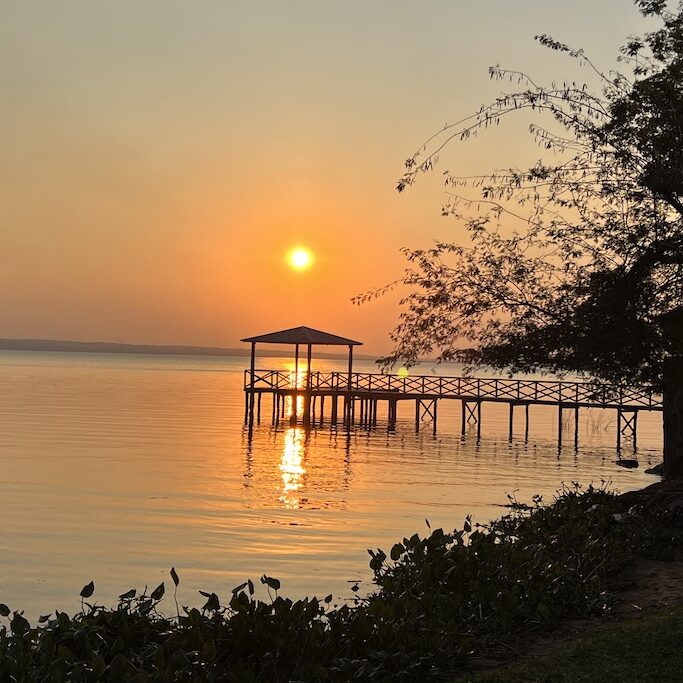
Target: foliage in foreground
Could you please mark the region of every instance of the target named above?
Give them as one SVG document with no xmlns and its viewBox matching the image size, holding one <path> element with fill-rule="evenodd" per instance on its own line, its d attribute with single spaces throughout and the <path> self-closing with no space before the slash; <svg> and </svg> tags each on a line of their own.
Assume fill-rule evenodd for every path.
<svg viewBox="0 0 683 683">
<path fill-rule="evenodd" d="M 370 552 L 377 588 L 375 592 L 351 605 L 333 606 L 329 598 L 294 601 L 278 596 L 279 581 L 265 576 L 261 579 L 271 592 L 271 601 L 256 600 L 252 581 L 235 588 L 224 605 L 216 593 L 202 593 L 207 601 L 201 609 L 184 607 L 172 618 L 156 610 L 166 591 L 163 583 L 149 595 L 128 591 L 113 610 L 86 602 L 95 591 L 92 582 L 83 588 L 83 611 L 73 617 L 61 612 L 41 618 L 42 624 L 33 628 L 23 616 L 0 604 L 0 613 L 9 623 L 0 627 L 0 681 L 204 681 L 431 680 L 454 675 L 471 654 L 486 655 L 534 630 L 568 616 L 603 612 L 609 608 L 609 580 L 626 563 L 636 555 L 662 555 L 680 542 L 680 532 L 671 513 L 661 510 L 626 510 L 626 504 L 613 494 L 592 487 L 583 493 L 578 487 L 563 490 L 551 506 L 543 506 L 538 499 L 532 510 L 517 510 L 488 525 L 472 527 L 468 518 L 463 529 L 448 534 L 437 528 L 424 538 L 416 534 L 393 546 L 388 556 L 380 550 Z M 179 580 L 174 569 L 171 574 L 175 586 Z"/>
</svg>

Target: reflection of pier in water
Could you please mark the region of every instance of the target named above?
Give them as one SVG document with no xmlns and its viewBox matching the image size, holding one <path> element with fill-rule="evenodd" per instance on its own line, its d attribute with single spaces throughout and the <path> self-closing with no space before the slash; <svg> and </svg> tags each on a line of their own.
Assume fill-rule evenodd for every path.
<svg viewBox="0 0 683 683">
<path fill-rule="evenodd" d="M 396 428 L 399 401 L 414 401 L 415 428 L 419 432 L 422 422 L 429 421 L 435 434 L 437 429 L 439 400 L 459 401 L 461 405 L 461 431 L 464 435 L 469 427 L 476 428 L 477 438 L 481 438 L 483 402 L 502 403 L 509 405 L 509 439 L 513 438 L 514 413 L 516 408 L 524 408 L 526 439 L 529 431 L 529 410 L 531 405 L 555 406 L 558 410 L 558 445 L 562 446 L 563 418 L 567 410 L 574 413 L 574 446 L 578 445 L 579 412 L 582 407 L 616 410 L 616 433 L 617 449 L 621 449 L 622 437 L 631 437 L 634 449 L 636 444 L 638 412 L 643 411 L 662 411 L 662 398 L 647 388 L 630 388 L 571 381 L 433 376 L 411 376 L 353 372 L 353 347 L 357 342 L 307 328 L 295 328 L 291 330 L 246 339 L 252 346 L 250 370 L 244 370 L 245 422 L 251 432 L 254 422 L 260 423 L 262 415 L 262 399 L 264 395 L 271 397 L 271 424 L 278 425 L 285 419 L 296 425 L 300 420 L 304 427 L 324 424 L 328 405 L 327 419 L 330 425 L 341 425 L 349 430 L 355 424 L 373 429 L 378 423 L 378 404 L 386 403 L 386 426 L 390 431 Z M 295 345 L 295 362 L 293 371 L 255 369 L 255 343 L 287 343 Z M 311 371 L 311 348 L 315 344 L 348 346 L 349 360 L 347 373 Z M 299 366 L 299 348 L 302 344 L 307 346 L 307 358 L 304 371 Z M 288 403 L 294 410 L 287 411 Z"/>
<path fill-rule="evenodd" d="M 285 509 L 325 507 L 329 506 L 324 494 L 337 494 L 348 491 L 351 478 L 351 451 L 354 435 L 348 430 L 317 431 L 292 419 L 295 413 L 301 414 L 304 399 L 300 396 L 283 399 L 281 403 L 285 408 L 285 418 L 272 426 L 267 435 L 268 448 L 262 454 L 279 454 L 275 462 L 260 457 L 258 467 L 254 467 L 253 452 L 254 444 L 251 431 L 247 435 L 244 486 L 250 489 L 254 484 L 259 485 L 254 479 L 265 465 L 268 472 L 265 476 L 272 476 L 274 470 L 278 473 L 274 490 L 277 498 Z M 314 459 L 310 462 L 308 454 L 319 452 L 320 445 L 319 438 L 327 434 L 327 447 L 339 453 L 340 457 L 325 461 L 324 467 Z M 346 507 L 346 499 L 337 499 L 334 503 L 335 507 Z"/>
</svg>

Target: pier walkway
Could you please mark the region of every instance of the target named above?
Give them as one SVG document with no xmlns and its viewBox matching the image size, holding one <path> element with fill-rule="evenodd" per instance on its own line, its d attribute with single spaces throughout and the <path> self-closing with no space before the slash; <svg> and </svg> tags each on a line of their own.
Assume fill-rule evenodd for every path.
<svg viewBox="0 0 683 683">
<path fill-rule="evenodd" d="M 512 439 L 515 407 L 523 407 L 525 412 L 525 433 L 529 427 L 529 405 L 555 405 L 558 409 L 558 425 L 562 425 L 564 410 L 574 410 L 574 441 L 578 444 L 578 416 L 580 408 L 598 408 L 615 410 L 617 414 L 617 448 L 621 448 L 622 436 L 631 436 L 635 447 L 639 411 L 663 411 L 662 397 L 645 388 L 628 388 L 582 382 L 480 377 L 457 377 L 426 375 L 410 376 L 377 373 L 263 370 L 249 369 L 244 374 L 245 408 L 245 422 L 253 424 L 254 417 L 260 422 L 262 395 L 269 395 L 272 400 L 272 422 L 276 423 L 285 416 L 285 398 L 303 396 L 304 409 L 299 417 L 296 413 L 297 400 L 293 401 L 293 419 L 301 418 L 304 423 L 315 423 L 324 421 L 326 398 L 330 405 L 328 417 L 331 424 L 341 423 L 348 426 L 357 423 L 368 426 L 376 426 L 378 402 L 387 402 L 387 422 L 390 429 L 395 427 L 398 401 L 415 401 L 415 428 L 429 420 L 435 433 L 437 428 L 439 400 L 461 401 L 461 430 L 464 435 L 468 425 L 476 425 L 477 435 L 481 435 L 481 405 L 486 402 L 505 403 L 509 405 L 509 434 Z M 339 399 L 343 402 L 340 420 Z M 561 446 L 562 428 L 558 432 Z"/>
</svg>

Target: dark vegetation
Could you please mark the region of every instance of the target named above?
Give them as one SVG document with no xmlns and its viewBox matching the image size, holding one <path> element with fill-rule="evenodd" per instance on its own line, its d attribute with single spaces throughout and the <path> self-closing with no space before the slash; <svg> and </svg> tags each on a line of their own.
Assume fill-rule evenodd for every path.
<svg viewBox="0 0 683 683">
<path fill-rule="evenodd" d="M 667 557 L 682 539 L 675 513 L 650 506 L 640 508 L 602 489 L 563 489 L 551 506 L 537 500 L 530 510 L 517 509 L 484 527 L 466 520 L 463 529 L 448 533 L 436 528 L 423 538 L 416 534 L 393 546 L 388 555 L 379 550 L 370 552 L 377 588 L 371 595 L 357 599 L 354 604 L 332 605 L 332 597 L 294 601 L 279 596 L 280 582 L 266 575 L 261 579 L 271 599 L 257 600 L 253 583 L 247 581 L 226 595 L 204 592 L 205 603 L 200 609 L 172 606 L 173 617 L 159 607 L 166 591 L 163 583 L 149 594 L 124 593 L 115 608 L 106 608 L 91 601 L 95 588 L 91 581 L 81 592 L 83 609 L 73 617 L 61 612 L 41 617 L 39 626 L 31 626 L 22 614 L 0 604 L 0 681 L 247 681 L 450 680 L 466 670 L 472 657 L 508 654 L 535 631 L 567 618 L 609 612 L 611 582 L 623 567 L 638 556 Z M 171 578 L 176 587 L 180 580 L 174 569 Z"/>
</svg>

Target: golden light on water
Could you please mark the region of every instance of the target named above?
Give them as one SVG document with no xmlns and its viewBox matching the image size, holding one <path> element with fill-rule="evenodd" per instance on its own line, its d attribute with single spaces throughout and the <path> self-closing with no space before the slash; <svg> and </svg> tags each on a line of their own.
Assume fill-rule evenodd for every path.
<svg viewBox="0 0 683 683">
<path fill-rule="evenodd" d="M 287 254 L 287 260 L 289 265 L 293 270 L 300 271 L 306 270 L 312 266 L 314 259 L 313 253 L 308 248 L 299 246 L 293 249 Z"/>
<path fill-rule="evenodd" d="M 408 369 L 406 367 L 402 367 L 400 368 L 399 368 L 397 373 L 399 377 L 403 378 L 408 377 L 409 373 Z"/>
<path fill-rule="evenodd" d="M 284 446 L 279 468 L 281 472 L 282 483 L 280 500 L 287 509 L 298 509 L 300 502 L 298 492 L 303 487 L 306 470 L 304 466 L 304 429 L 297 427 L 291 427 L 285 433 Z"/>
</svg>

